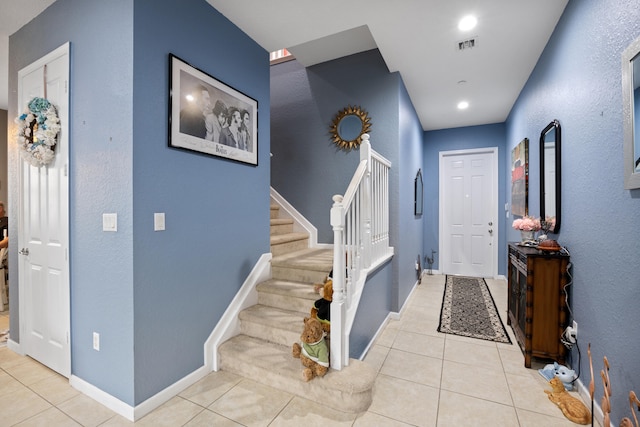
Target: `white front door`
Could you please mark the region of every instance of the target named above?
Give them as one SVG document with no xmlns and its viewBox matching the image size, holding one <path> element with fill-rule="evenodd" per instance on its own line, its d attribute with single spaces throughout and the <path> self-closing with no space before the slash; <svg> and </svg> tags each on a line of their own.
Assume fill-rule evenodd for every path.
<svg viewBox="0 0 640 427">
<path fill-rule="evenodd" d="M 19 254 L 20 345 L 24 353 L 68 378 L 71 372 L 70 343 L 70 294 L 68 250 L 69 244 L 69 183 L 68 176 L 69 132 L 69 96 L 68 92 L 69 70 L 69 43 L 19 71 L 18 106 L 21 112 L 33 97 L 45 97 L 56 107 L 62 128 L 58 136 L 54 161 L 46 166 L 35 167 L 21 159 L 19 183 L 20 195 L 18 250 Z"/>
<path fill-rule="evenodd" d="M 497 148 L 440 152 L 440 182 L 439 195 L 440 217 L 440 260 L 442 273 L 478 277 L 494 277 L 497 271 L 497 193 L 498 189 L 496 163 L 497 165 Z"/>
</svg>

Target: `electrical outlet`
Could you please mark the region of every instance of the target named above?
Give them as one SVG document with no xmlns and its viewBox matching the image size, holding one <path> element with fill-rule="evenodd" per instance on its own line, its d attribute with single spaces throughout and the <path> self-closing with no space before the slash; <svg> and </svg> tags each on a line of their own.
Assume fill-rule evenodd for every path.
<svg viewBox="0 0 640 427">
<path fill-rule="evenodd" d="M 100 337 L 99 333 L 95 332 L 93 332 L 93 349 L 97 351 L 100 351 Z"/>
<path fill-rule="evenodd" d="M 573 326 L 573 333 L 576 339 L 577 337 L 578 325 L 576 321 L 574 319 L 573 323 L 572 328 Z"/>
</svg>

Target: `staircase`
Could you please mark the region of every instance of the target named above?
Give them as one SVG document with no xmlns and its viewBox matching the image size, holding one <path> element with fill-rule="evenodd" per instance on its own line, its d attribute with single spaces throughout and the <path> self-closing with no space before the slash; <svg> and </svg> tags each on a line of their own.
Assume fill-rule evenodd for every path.
<svg viewBox="0 0 640 427">
<path fill-rule="evenodd" d="M 313 303 L 320 296 L 313 292 L 313 284 L 322 283 L 333 266 L 333 249 L 308 248 L 308 234 L 293 231 L 293 220 L 279 217 L 279 206 L 271 205 L 271 260 L 272 279 L 257 285 L 258 303 L 242 311 L 239 316 L 241 333 L 219 346 L 220 368 L 302 397 L 322 403 L 332 408 L 346 412 L 357 413 L 365 411 L 370 406 L 376 373 L 372 367 L 358 360 L 350 360 L 350 364 L 339 371 L 330 370 L 324 377 L 305 382 L 302 377 L 302 366 L 300 360 L 292 357 L 292 345 L 300 340 L 304 317 L 308 316 Z"/>
</svg>

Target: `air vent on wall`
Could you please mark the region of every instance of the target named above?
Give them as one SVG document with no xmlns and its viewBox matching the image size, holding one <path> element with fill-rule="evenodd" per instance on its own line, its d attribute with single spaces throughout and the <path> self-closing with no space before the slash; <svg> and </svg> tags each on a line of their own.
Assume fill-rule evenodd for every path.
<svg viewBox="0 0 640 427">
<path fill-rule="evenodd" d="M 464 40 L 458 41 L 456 44 L 456 50 L 459 51 L 463 51 L 471 49 L 478 46 L 478 36 Z"/>
</svg>

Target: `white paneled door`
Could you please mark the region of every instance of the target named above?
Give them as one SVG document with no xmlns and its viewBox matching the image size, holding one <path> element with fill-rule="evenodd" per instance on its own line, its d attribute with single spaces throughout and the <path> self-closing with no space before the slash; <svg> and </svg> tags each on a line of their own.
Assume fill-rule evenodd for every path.
<svg viewBox="0 0 640 427">
<path fill-rule="evenodd" d="M 69 245 L 69 186 L 68 169 L 69 147 L 69 44 L 66 44 L 21 70 L 18 75 L 18 108 L 22 111 L 33 97 L 45 97 L 56 107 L 62 126 L 55 149 L 55 160 L 48 165 L 36 167 L 20 159 L 20 199 L 18 241 L 11 243 L 19 254 L 20 345 L 23 352 L 68 378 L 71 370 L 70 343 L 70 293 L 68 249 Z"/>
<path fill-rule="evenodd" d="M 440 152 L 440 183 L 439 194 L 440 216 L 440 268 L 442 273 L 478 277 L 494 277 L 497 272 L 497 244 L 498 240 L 497 225 L 497 148 L 473 150 Z"/>
</svg>

